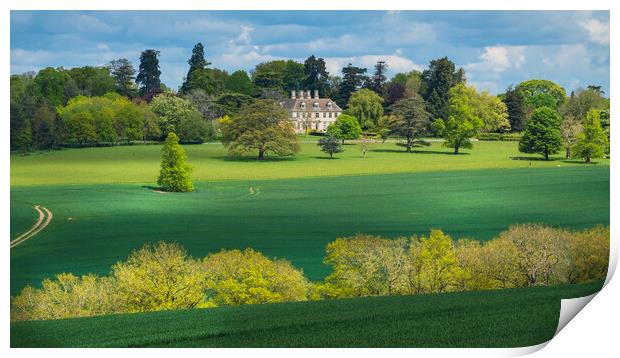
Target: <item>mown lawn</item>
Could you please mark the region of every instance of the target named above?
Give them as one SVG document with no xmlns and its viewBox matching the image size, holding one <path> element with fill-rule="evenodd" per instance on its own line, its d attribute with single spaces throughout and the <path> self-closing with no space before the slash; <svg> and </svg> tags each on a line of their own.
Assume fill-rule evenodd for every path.
<svg viewBox="0 0 620 358">
<path fill-rule="evenodd" d="M 557 327 L 561 298 L 578 297 L 594 293 L 600 289 L 600 282 L 583 285 L 557 286 L 427 295 L 365 298 L 324 301 L 255 305 L 206 309 L 118 315 L 66 320 L 11 323 L 11 347 L 515 347 L 535 345 L 551 339 Z"/>
<path fill-rule="evenodd" d="M 337 155 L 337 159 L 331 160 L 313 143 L 301 143 L 301 153 L 291 158 L 272 158 L 264 162 L 258 162 L 252 157 L 241 159 L 230 158 L 221 144 L 186 145 L 189 161 L 194 167 L 194 178 L 199 181 L 232 179 L 237 180 L 279 179 L 309 177 L 391 173 L 497 168 L 530 168 L 580 166 L 586 165 L 578 161 L 565 161 L 558 155 L 550 162 L 540 161 L 540 156 L 519 154 L 516 142 L 475 142 L 473 150 L 465 150 L 461 155 L 452 155 L 451 150 L 436 142 L 432 146 L 416 149 L 416 153 L 407 153 L 394 143 L 376 144 L 372 146 L 366 158 L 362 158 L 359 145 L 347 145 L 345 152 Z M 15 154 L 11 156 L 11 186 L 26 185 L 123 183 L 154 183 L 158 173 L 161 145 L 136 145 L 119 147 L 68 149 L 57 151 L 39 152 L 26 156 Z M 599 158 L 597 166 L 609 166 L 609 160 Z M 509 159 L 519 157 L 523 160 Z"/>
<path fill-rule="evenodd" d="M 468 237 L 487 240 L 514 223 L 538 222 L 571 228 L 582 228 L 609 223 L 609 167 L 602 165 L 580 165 L 570 167 L 470 170 L 272 180 L 207 181 L 198 183 L 195 193 L 156 193 L 142 184 L 67 185 L 15 186 L 11 188 L 11 204 L 16 210 L 11 212 L 11 226 L 24 227 L 29 220 L 34 221 L 34 211 L 23 210 L 26 204 L 40 204 L 54 212 L 54 219 L 46 229 L 30 240 L 11 250 L 11 293 L 15 294 L 27 283 L 37 284 L 44 278 L 62 272 L 107 274 L 110 266 L 147 242 L 177 241 L 197 257 L 226 248 L 253 248 L 273 257 L 285 258 L 304 270 L 309 279 L 320 280 L 330 271 L 322 262 L 325 245 L 336 238 L 362 232 L 392 237 L 427 233 L 430 228 L 442 228 L 455 238 Z M 411 154 L 411 158 L 423 157 L 434 158 L 446 156 Z M 263 163 L 244 163 L 253 167 L 261 167 Z"/>
</svg>

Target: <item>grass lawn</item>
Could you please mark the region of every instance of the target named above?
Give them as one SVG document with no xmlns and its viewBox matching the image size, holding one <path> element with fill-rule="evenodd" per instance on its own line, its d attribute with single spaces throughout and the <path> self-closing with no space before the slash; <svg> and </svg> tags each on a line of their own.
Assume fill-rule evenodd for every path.
<svg viewBox="0 0 620 358">
<path fill-rule="evenodd" d="M 416 153 L 407 153 L 394 143 L 374 144 L 366 158 L 362 158 L 359 145 L 347 145 L 345 152 L 337 155 L 337 159 L 331 160 L 313 143 L 301 143 L 301 153 L 294 157 L 281 159 L 271 159 L 258 164 L 254 158 L 235 159 L 229 157 L 220 143 L 185 146 L 190 163 L 195 167 L 194 178 L 199 181 L 232 179 L 240 180 L 278 179 L 327 176 L 458 170 L 472 169 L 585 166 L 581 161 L 564 161 L 559 155 L 552 161 L 540 161 L 540 156 L 519 154 L 516 142 L 474 142 L 474 149 L 465 151 L 460 155 L 452 155 L 451 150 L 436 142 L 432 146 L 416 149 Z M 118 147 L 67 149 L 60 151 L 39 152 L 26 156 L 11 154 L 11 185 L 84 184 L 119 183 L 153 183 L 158 175 L 161 145 L 136 145 Z M 597 166 L 609 166 L 609 160 L 600 159 Z M 525 160 L 513 160 L 512 157 L 525 157 Z"/>
<path fill-rule="evenodd" d="M 601 283 L 594 284 L 426 295 L 364 298 L 323 301 L 225 307 L 209 309 L 118 315 L 66 320 L 11 323 L 11 347 L 514 347 L 535 345 L 551 339 L 557 327 L 561 298 L 586 296 L 600 289 Z"/>
<path fill-rule="evenodd" d="M 34 222 L 34 213 L 25 209 L 27 205 L 38 204 L 49 208 L 55 217 L 47 228 L 32 239 L 11 250 L 11 293 L 15 293 L 27 283 L 38 283 L 44 278 L 62 272 L 106 274 L 113 263 L 127 257 L 130 251 L 149 241 L 177 241 L 198 257 L 226 248 L 253 248 L 271 256 L 285 258 L 304 270 L 308 277 L 315 280 L 323 278 L 330 270 L 322 262 L 325 245 L 336 238 L 361 232 L 384 235 L 389 237 L 427 233 L 430 228 L 440 228 L 457 238 L 468 236 L 482 240 L 489 239 L 512 224 L 524 222 L 540 222 L 572 228 L 580 228 L 609 223 L 609 166 L 603 165 L 557 166 L 545 168 L 497 169 L 448 171 L 272 180 L 202 181 L 194 193 L 159 194 L 139 184 L 12 186 L 11 191 L 11 224 L 13 232 Z M 436 160 L 451 158 L 467 160 L 475 157 L 390 153 L 393 157 Z M 276 164 L 240 162 L 235 164 L 256 168 Z M 120 152 L 151 147 L 111 148 Z M 71 155 L 82 152 L 66 151 L 49 155 Z M 209 145 L 191 148 L 208 151 Z M 73 179 L 80 181 L 86 179 L 76 174 Z"/>
</svg>

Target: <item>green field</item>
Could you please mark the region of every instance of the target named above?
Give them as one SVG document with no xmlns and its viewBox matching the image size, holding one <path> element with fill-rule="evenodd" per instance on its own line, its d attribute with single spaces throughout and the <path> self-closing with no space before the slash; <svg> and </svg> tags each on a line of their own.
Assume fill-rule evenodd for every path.
<svg viewBox="0 0 620 358">
<path fill-rule="evenodd" d="M 535 345 L 551 339 L 557 327 L 561 298 L 586 296 L 600 289 L 600 282 L 586 285 L 543 287 L 480 292 L 469 292 L 429 295 L 381 297 L 309 302 L 223 307 L 210 309 L 132 314 L 51 321 L 36 321 L 11 324 L 11 347 L 515 347 Z"/>
<path fill-rule="evenodd" d="M 300 179 L 200 182 L 195 193 L 157 193 L 139 184 L 13 186 L 11 190 L 12 207 L 21 207 L 10 215 L 12 226 L 23 227 L 33 218 L 33 213 L 23 210 L 24 205 L 42 204 L 54 213 L 54 219 L 47 228 L 32 239 L 11 250 L 11 292 L 15 293 L 27 283 L 36 284 L 46 277 L 62 272 L 106 274 L 112 264 L 127 257 L 130 251 L 149 241 L 177 241 L 197 257 L 225 248 L 251 247 L 268 255 L 288 259 L 314 280 L 323 278 L 330 270 L 322 262 L 326 244 L 338 237 L 363 232 L 393 237 L 427 233 L 430 228 L 441 228 L 456 238 L 469 237 L 486 240 L 515 223 L 538 222 L 572 228 L 582 228 L 609 223 L 609 166 L 576 166 L 533 169 L 448 171 L 355 176 L 325 177 Z"/>
<path fill-rule="evenodd" d="M 565 161 L 558 155 L 550 162 L 541 161 L 540 156 L 519 154 L 516 142 L 475 142 L 473 150 L 466 150 L 460 155 L 452 155 L 450 149 L 433 142 L 433 146 L 416 149 L 416 153 L 408 153 L 393 143 L 377 144 L 372 146 L 366 158 L 362 158 L 359 145 L 346 145 L 344 153 L 337 154 L 337 159 L 331 161 L 314 143 L 302 143 L 300 153 L 293 158 L 271 159 L 263 163 L 258 163 L 253 158 L 239 159 L 230 159 L 221 145 L 216 143 L 185 146 L 190 163 L 195 167 L 194 178 L 199 181 L 212 180 L 252 180 L 391 173 L 479 169 L 529 168 L 583 166 L 581 161 Z M 119 183 L 153 183 L 158 173 L 161 145 L 136 145 L 119 147 L 68 149 L 60 151 L 38 152 L 27 156 L 11 155 L 11 185 L 88 184 Z M 599 166 L 609 166 L 609 160 L 598 159 Z M 525 157 L 524 161 L 509 159 Z"/>
</svg>

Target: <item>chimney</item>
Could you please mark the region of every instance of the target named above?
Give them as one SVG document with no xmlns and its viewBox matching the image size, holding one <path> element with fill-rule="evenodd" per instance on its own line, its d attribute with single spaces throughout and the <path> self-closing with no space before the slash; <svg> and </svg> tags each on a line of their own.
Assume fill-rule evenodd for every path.
<svg viewBox="0 0 620 358">
<path fill-rule="evenodd" d="M 307 97 L 309 100 L 311 97 L 311 91 L 309 90 L 306 91 Z"/>
<path fill-rule="evenodd" d="M 315 89 L 314 92 L 314 97 L 315 99 L 319 99 L 319 90 Z"/>
<path fill-rule="evenodd" d="M 303 91 L 298 91 L 298 95 L 297 98 L 299 99 L 303 99 Z"/>
<path fill-rule="evenodd" d="M 295 92 L 293 89 L 291 92 L 291 99 L 295 99 L 296 98 L 295 93 Z"/>
</svg>

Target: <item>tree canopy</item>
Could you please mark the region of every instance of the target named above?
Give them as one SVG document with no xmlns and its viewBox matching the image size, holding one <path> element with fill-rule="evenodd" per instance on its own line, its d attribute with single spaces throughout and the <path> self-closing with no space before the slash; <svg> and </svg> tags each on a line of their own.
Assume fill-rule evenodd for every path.
<svg viewBox="0 0 620 358">
<path fill-rule="evenodd" d="M 560 130 L 561 122 L 561 118 L 557 111 L 548 107 L 542 107 L 535 110 L 527 124 L 522 138 L 519 143 L 519 151 L 526 153 L 538 153 L 543 155 L 546 161 L 549 159 L 549 155 L 558 153 L 562 146 L 562 139 Z"/>
</svg>

